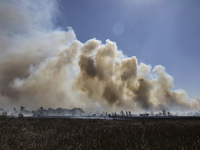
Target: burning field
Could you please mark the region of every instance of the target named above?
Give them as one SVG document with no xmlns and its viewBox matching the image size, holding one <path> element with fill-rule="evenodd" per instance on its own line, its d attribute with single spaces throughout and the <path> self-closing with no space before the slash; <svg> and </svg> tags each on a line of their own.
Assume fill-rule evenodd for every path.
<svg viewBox="0 0 200 150">
<path fill-rule="evenodd" d="M 0 118 L 0 149 L 4 149 L 8 150 L 15 149 L 53 149 L 105 149 L 114 149 L 112 150 L 121 149 L 169 149 L 200 149 L 200 120 L 130 120 L 115 120 L 93 119 L 75 119 L 53 118 Z"/>
<path fill-rule="evenodd" d="M 112 39 L 98 40 L 93 36 L 84 41 L 79 39 L 72 27 L 62 27 L 58 26 L 61 5 L 59 0 L 44 0 L 40 1 L 26 0 L 2 0 L 0 3 L 0 108 L 0 114 L 2 111 L 2 116 L 0 116 L 0 149 L 4 149 L 8 150 L 15 149 L 87 149 L 121 149 L 200 149 L 200 123 L 199 119 L 188 120 L 166 119 L 172 116 L 170 112 L 193 116 L 190 112 L 196 112 L 195 115 L 199 115 L 200 105 L 200 96 L 190 97 L 188 93 L 182 89 L 175 89 L 173 77 L 167 73 L 164 66 L 155 64 L 153 66 L 142 61 L 140 57 L 136 58 L 135 53 L 129 57 L 122 51 Z M 147 119 L 118 120 L 114 117 L 122 118 L 124 117 L 131 118 L 136 113 L 145 112 L 143 111 L 151 112 L 153 117 L 164 116 L 165 119 Z M 83 115 L 99 116 L 99 118 L 91 119 L 83 119 Z M 60 116 L 70 116 L 74 117 L 80 115 L 80 119 L 61 118 Z M 77 22 L 84 31 L 86 28 L 81 24 L 87 21 L 83 17 L 84 21 Z M 125 43 L 131 42 L 123 37 Z M 186 73 L 187 67 L 183 66 Z M 164 113 L 154 114 L 161 111 Z M 93 18 L 89 22 L 97 19 Z M 101 21 L 100 25 L 105 24 Z M 71 14 L 77 14 L 78 11 Z M 158 54 L 154 53 L 156 58 Z M 146 113 L 140 116 L 146 116 Z M 82 111 L 86 110 L 87 114 Z M 74 20 L 78 20 L 75 16 Z M 76 33 L 80 33 L 78 29 Z M 20 111 L 16 109 L 20 107 Z M 170 62 L 170 59 L 165 62 Z M 107 33 L 102 31 L 103 34 Z"/>
<path fill-rule="evenodd" d="M 173 77 L 168 74 L 163 66 L 159 65 L 153 66 L 142 62 L 138 63 L 136 56 L 128 57 L 118 48 L 116 43 L 108 39 L 104 42 L 94 38 L 90 39 L 84 43 L 78 40 L 73 29 L 69 27 L 67 31 L 59 28 L 53 28 L 53 18 L 56 13 L 57 7 L 57 1 L 43 1 L 39 3 L 32 1 L 21 1 L 20 3 L 13 1 L 4 1 L 0 7 L 1 12 L 0 17 L 0 28 L 1 32 L 0 37 L 0 67 L 0 105 L 4 107 L 24 106 L 28 108 L 34 109 L 41 106 L 50 107 L 57 107 L 64 106 L 70 108 L 79 107 L 93 111 L 106 111 L 133 110 L 137 112 L 141 110 L 155 111 L 159 111 L 164 109 L 170 111 L 184 111 L 199 110 L 200 97 L 190 98 L 186 91 L 180 89 L 172 90 L 174 86 L 173 81 Z"/>
</svg>

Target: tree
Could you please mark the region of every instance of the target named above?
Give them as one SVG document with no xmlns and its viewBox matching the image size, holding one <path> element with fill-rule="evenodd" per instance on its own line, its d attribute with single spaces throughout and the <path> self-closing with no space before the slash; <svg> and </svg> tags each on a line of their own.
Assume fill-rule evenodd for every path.
<svg viewBox="0 0 200 150">
<path fill-rule="evenodd" d="M 20 108 L 21 114 L 25 108 L 26 107 L 21 106 Z"/>
<path fill-rule="evenodd" d="M 43 111 L 43 107 L 40 107 L 40 110 Z"/>
<path fill-rule="evenodd" d="M 13 109 L 15 115 L 17 112 L 17 111 L 15 107 Z"/>
<path fill-rule="evenodd" d="M 131 111 L 129 111 L 129 117 L 133 116 L 131 115 Z"/>
<path fill-rule="evenodd" d="M 166 110 L 164 110 L 162 112 L 164 117 L 165 115 L 166 117 Z"/>
<path fill-rule="evenodd" d="M 122 110 L 120 113 L 121 116 L 124 116 L 124 112 Z"/>
<path fill-rule="evenodd" d="M 43 115 L 43 109 L 44 111 L 43 107 L 40 107 L 40 111 L 41 109 L 40 114 L 42 117 Z"/>
<path fill-rule="evenodd" d="M 126 116 L 128 116 L 128 112 L 126 110 Z"/>
</svg>

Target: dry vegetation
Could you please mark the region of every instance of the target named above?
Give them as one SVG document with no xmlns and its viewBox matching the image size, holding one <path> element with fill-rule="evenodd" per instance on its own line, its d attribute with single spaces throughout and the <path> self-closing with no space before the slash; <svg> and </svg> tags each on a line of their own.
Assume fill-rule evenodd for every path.
<svg viewBox="0 0 200 150">
<path fill-rule="evenodd" d="M 5 150 L 14 149 L 51 149 L 53 150 L 58 149 L 103 149 L 101 150 L 112 149 L 114 150 L 119 149 L 171 149 L 200 149 L 200 120 L 159 120 L 140 121 L 108 120 L 65 119 L 47 118 L 4 118 L 0 117 L 0 149 L 7 149 Z"/>
</svg>

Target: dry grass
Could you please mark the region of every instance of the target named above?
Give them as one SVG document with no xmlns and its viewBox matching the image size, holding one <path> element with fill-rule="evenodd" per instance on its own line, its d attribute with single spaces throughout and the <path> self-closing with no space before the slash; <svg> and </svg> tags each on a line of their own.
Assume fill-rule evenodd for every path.
<svg viewBox="0 0 200 150">
<path fill-rule="evenodd" d="M 7 150 L 12 149 L 16 150 L 17 149 L 21 150 L 24 149 L 50 149 L 54 150 L 57 149 L 100 149 L 104 150 L 111 149 L 115 150 L 119 149 L 121 150 L 126 149 L 130 150 L 135 149 L 167 149 L 171 150 L 180 149 L 189 149 L 187 150 L 196 149 L 200 149 L 200 120 L 189 120 L 191 121 L 183 120 L 171 121 L 167 120 L 159 121 L 133 121 L 111 120 L 89 120 L 79 119 L 33 118 L 20 118 L 12 119 L 0 118 L 0 149 L 5 149 Z"/>
</svg>

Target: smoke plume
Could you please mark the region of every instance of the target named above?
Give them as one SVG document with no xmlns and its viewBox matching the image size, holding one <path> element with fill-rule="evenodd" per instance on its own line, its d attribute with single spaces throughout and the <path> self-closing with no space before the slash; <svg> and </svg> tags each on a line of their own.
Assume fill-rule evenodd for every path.
<svg viewBox="0 0 200 150">
<path fill-rule="evenodd" d="M 55 18 L 54 14 L 59 13 L 56 1 L 50 1 L 35 2 L 31 1 L 23 1 L 17 2 L 13 0 L 1 1 L 0 10 L 0 53 L 0 106 L 6 106 L 23 105 L 27 107 L 35 108 L 40 106 L 53 107 L 81 107 L 85 109 L 90 108 L 97 109 L 114 110 L 123 109 L 135 111 L 142 109 L 149 110 L 189 110 L 199 109 L 199 96 L 195 99 L 191 99 L 184 90 L 176 90 L 172 91 L 173 85 L 173 78 L 166 72 L 164 67 L 159 65 L 152 69 L 151 65 L 147 65 L 143 63 L 138 64 L 137 58 L 134 56 L 130 58 L 125 57 L 122 52 L 117 49 L 116 43 L 109 40 L 104 44 L 100 41 L 95 39 L 89 39 L 86 43 L 82 43 L 76 39 L 74 31 L 70 28 L 66 31 L 59 29 L 55 29 L 52 23 Z"/>
</svg>

